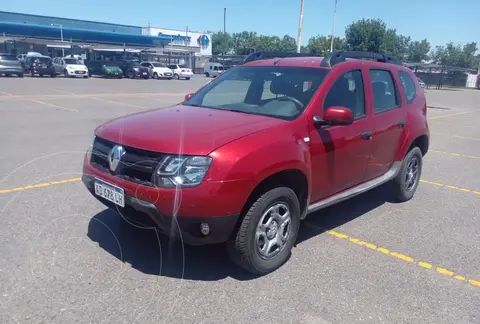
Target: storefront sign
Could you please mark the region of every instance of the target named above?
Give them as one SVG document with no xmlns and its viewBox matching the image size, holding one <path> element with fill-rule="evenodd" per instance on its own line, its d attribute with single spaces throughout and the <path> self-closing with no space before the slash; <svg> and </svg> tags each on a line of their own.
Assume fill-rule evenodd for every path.
<svg viewBox="0 0 480 324">
<path fill-rule="evenodd" d="M 162 36 L 171 38 L 174 41 L 178 41 L 189 42 L 191 41 L 191 37 L 189 36 L 185 36 L 179 35 L 181 34 L 175 35 L 165 34 L 159 31 L 158 36 Z"/>
</svg>

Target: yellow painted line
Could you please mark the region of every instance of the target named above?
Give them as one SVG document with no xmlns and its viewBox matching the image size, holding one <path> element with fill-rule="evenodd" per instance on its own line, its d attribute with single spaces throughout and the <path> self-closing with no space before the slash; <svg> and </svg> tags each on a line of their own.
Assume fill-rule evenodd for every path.
<svg viewBox="0 0 480 324">
<path fill-rule="evenodd" d="M 77 178 L 73 178 L 56 181 L 54 181 L 29 185 L 22 187 L 11 188 L 11 189 L 0 190 L 0 194 L 4 194 L 8 193 L 21 191 L 45 187 L 53 185 L 63 184 L 73 182 L 77 182 L 81 180 L 81 179 L 82 178 L 78 177 Z"/>
<path fill-rule="evenodd" d="M 476 156 L 463 154 L 448 152 L 436 150 L 429 150 L 429 152 L 439 153 L 452 155 L 455 156 L 470 158 L 475 159 L 480 159 L 480 156 Z"/>
<path fill-rule="evenodd" d="M 476 194 L 476 195 L 480 195 L 480 191 L 476 191 L 471 189 L 463 188 L 455 186 L 443 184 L 441 183 L 433 182 L 425 180 L 420 180 L 421 184 L 422 183 L 433 185 L 440 187 L 442 187 L 454 190 L 459 191 Z"/>
<path fill-rule="evenodd" d="M 67 99 L 76 98 L 86 98 L 102 96 L 110 97 L 114 96 L 115 97 L 123 96 L 130 97 L 155 96 L 177 96 L 183 98 L 186 93 L 164 93 L 160 92 L 148 93 L 149 92 L 141 93 L 130 93 L 112 92 L 110 93 L 106 93 L 84 94 L 61 94 L 31 95 L 14 95 L 6 93 L 5 92 L 6 96 L 0 96 L 0 100 L 2 99 L 6 99 L 10 100 L 15 99 L 60 99 L 69 98 Z M 55 90 L 59 92 L 61 90 Z"/>
<path fill-rule="evenodd" d="M 76 94 L 71 92 L 55 89 L 51 88 L 50 90 L 62 93 L 67 94 L 71 96 L 73 95 L 77 95 Z"/>
<path fill-rule="evenodd" d="M 480 141 L 480 138 L 469 137 L 463 136 L 455 135 L 444 133 L 435 133 L 435 135 L 442 135 L 450 137 L 458 138 L 463 139 L 473 140 Z"/>
<path fill-rule="evenodd" d="M 121 102 L 114 101 L 110 100 L 108 100 L 101 98 L 94 97 L 90 97 L 91 99 L 95 99 L 101 101 L 112 103 L 120 105 L 122 105 L 136 108 L 143 109 L 147 109 L 148 107 L 143 106 L 133 105 Z"/>
<path fill-rule="evenodd" d="M 438 116 L 427 118 L 429 120 L 433 120 L 437 119 L 448 118 L 457 116 L 467 114 L 473 113 L 475 111 L 465 111 L 467 112 L 462 112 L 449 114 L 445 115 Z"/>
<path fill-rule="evenodd" d="M 379 246 L 350 236 L 346 234 L 331 230 L 327 230 L 326 233 L 331 236 L 340 239 L 363 246 L 371 250 L 380 252 L 381 253 L 397 259 L 420 267 L 444 275 L 477 287 L 480 287 L 480 281 L 468 278 L 465 276 L 458 274 L 451 270 L 444 268 L 445 267 L 434 266 L 428 262 L 417 260 L 409 256 L 396 252 L 390 250 Z M 312 229 L 324 231 L 322 227 L 316 225 L 305 221 L 304 225 Z"/>
<path fill-rule="evenodd" d="M 64 107 L 49 103 L 34 99 L 27 99 L 27 100 L 44 105 L 55 108 L 69 111 L 78 112 L 78 110 L 70 108 Z"/>
</svg>

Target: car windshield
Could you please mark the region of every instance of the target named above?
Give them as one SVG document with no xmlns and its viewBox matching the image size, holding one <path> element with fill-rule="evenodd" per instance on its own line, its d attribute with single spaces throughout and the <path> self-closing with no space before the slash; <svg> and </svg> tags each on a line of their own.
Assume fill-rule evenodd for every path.
<svg viewBox="0 0 480 324">
<path fill-rule="evenodd" d="M 155 67 L 166 67 L 166 65 L 161 63 L 153 63 L 151 64 Z"/>
<path fill-rule="evenodd" d="M 118 64 L 109 62 L 106 62 L 102 64 L 106 65 L 104 66 L 111 67 L 119 67 Z"/>
<path fill-rule="evenodd" d="M 292 67 L 280 67 L 274 66 L 252 67 L 245 66 L 230 69 L 215 79 L 185 102 L 184 105 L 234 111 L 243 113 L 265 115 L 289 120 L 294 119 L 303 112 L 328 72 L 328 70 L 314 68 Z"/>
<path fill-rule="evenodd" d="M 75 59 L 64 59 L 65 63 L 68 64 L 79 64 L 77 60 Z"/>
<path fill-rule="evenodd" d="M 49 63 L 53 60 L 51 58 L 47 57 L 37 57 L 33 59 L 33 61 L 41 63 Z"/>
<path fill-rule="evenodd" d="M 182 64 L 183 65 L 179 65 L 178 64 L 179 68 L 185 69 L 183 68 L 187 68 L 187 66 Z"/>
<path fill-rule="evenodd" d="M 130 63 L 130 66 L 136 68 L 141 67 L 143 66 L 139 63 L 137 62 L 134 62 Z"/>
</svg>

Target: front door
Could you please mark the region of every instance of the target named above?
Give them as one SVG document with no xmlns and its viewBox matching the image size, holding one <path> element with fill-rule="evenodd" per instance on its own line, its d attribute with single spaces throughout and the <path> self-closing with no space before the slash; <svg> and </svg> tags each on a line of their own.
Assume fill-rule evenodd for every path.
<svg viewBox="0 0 480 324">
<path fill-rule="evenodd" d="M 380 176 L 386 173 L 391 167 L 395 159 L 397 153 L 406 135 L 405 131 L 405 127 L 407 120 L 406 111 L 401 99 L 400 92 L 396 79 L 389 70 L 375 69 L 369 69 L 369 81 L 370 85 L 365 88 L 371 92 L 373 98 L 372 103 L 374 112 L 373 117 L 375 127 L 375 131 L 372 138 L 373 148 L 372 155 L 367 168 L 366 181 Z"/>
<path fill-rule="evenodd" d="M 326 126 L 312 127 L 310 133 L 310 140 L 312 171 L 312 203 L 359 184 L 363 182 L 372 147 L 369 134 L 373 132 L 370 114 L 365 103 L 364 80 L 361 69 L 356 69 L 338 73 L 336 80 L 326 94 L 321 112 L 316 113 L 321 116 L 328 107 L 340 106 L 348 108 L 352 111 L 355 119 L 353 124 L 344 126 Z M 320 171 L 321 170 L 328 170 L 328 172 Z"/>
</svg>

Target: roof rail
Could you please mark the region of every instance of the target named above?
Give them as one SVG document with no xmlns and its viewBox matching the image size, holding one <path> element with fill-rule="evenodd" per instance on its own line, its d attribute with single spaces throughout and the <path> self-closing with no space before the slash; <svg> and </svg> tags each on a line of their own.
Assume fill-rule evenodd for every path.
<svg viewBox="0 0 480 324">
<path fill-rule="evenodd" d="M 274 51 L 270 52 L 264 51 L 258 51 L 250 54 L 244 59 L 244 64 L 250 62 L 258 60 L 277 58 L 298 57 L 310 57 L 314 56 L 317 57 L 320 55 L 309 53 L 302 53 L 288 52 Z"/>
<path fill-rule="evenodd" d="M 395 64 L 402 65 L 402 63 L 391 56 L 387 54 L 381 53 L 372 52 L 354 51 L 334 51 L 327 55 L 322 61 L 320 65 L 324 67 L 331 67 L 337 64 L 345 61 L 348 59 L 366 59 L 373 60 L 378 62 Z"/>
</svg>

